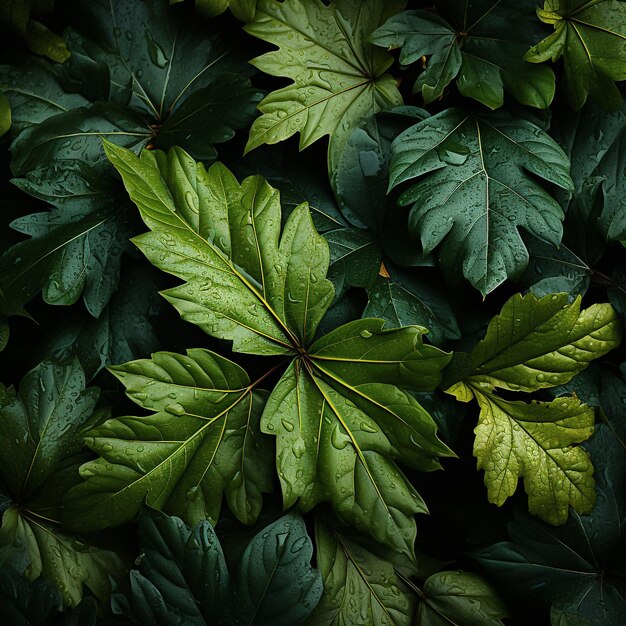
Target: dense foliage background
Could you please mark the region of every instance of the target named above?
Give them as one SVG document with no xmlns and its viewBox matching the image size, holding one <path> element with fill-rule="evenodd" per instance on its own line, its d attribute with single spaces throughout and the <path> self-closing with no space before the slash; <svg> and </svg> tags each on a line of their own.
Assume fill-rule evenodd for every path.
<svg viewBox="0 0 626 626">
<path fill-rule="evenodd" d="M 3 213 L 0 234 L 0 512 L 0 605 L 7 624 L 522 625 L 626 625 L 626 364 L 620 344 L 626 307 L 626 116 L 621 81 L 626 80 L 626 3 L 616 0 L 440 0 L 201 0 L 169 3 L 165 0 L 7 0 L 1 4 L 0 117 Z"/>
</svg>

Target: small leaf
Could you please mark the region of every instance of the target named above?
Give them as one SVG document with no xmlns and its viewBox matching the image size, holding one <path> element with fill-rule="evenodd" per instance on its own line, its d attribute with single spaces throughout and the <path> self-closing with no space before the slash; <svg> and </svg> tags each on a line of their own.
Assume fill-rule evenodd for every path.
<svg viewBox="0 0 626 626">
<path fill-rule="evenodd" d="M 424 583 L 422 590 L 424 597 L 419 605 L 415 624 L 419 626 L 446 626 L 450 624 L 463 624 L 463 626 L 500 626 L 504 623 L 499 619 L 508 615 L 505 607 L 491 586 L 480 576 L 471 572 L 466 572 L 460 571 L 443 571 L 430 576 Z"/>
<path fill-rule="evenodd" d="M 334 172 L 336 161 L 351 131 L 363 119 L 381 110 L 402 104 L 402 99 L 392 76 L 386 73 L 393 60 L 388 53 L 367 43 L 369 36 L 386 16 L 383 0 L 374 0 L 364 4 L 356 0 L 335 0 L 328 6 L 320 2 L 259 0 L 254 20 L 244 27 L 248 33 L 278 46 L 279 50 L 266 53 L 252 61 L 257 68 L 270 75 L 291 78 L 293 83 L 266 96 L 258 107 L 263 114 L 252 125 L 246 152 L 265 143 L 274 144 L 300 132 L 300 149 L 304 149 L 325 135 L 330 135 L 329 169 Z"/>
<path fill-rule="evenodd" d="M 478 469 L 485 469 L 485 481 L 490 501 L 499 506 L 516 491 L 518 478 L 523 476 L 530 512 L 555 525 L 566 523 L 569 506 L 581 514 L 591 513 L 595 502 L 593 468 L 589 456 L 582 447 L 572 446 L 589 438 L 593 432 L 594 411 L 573 397 L 558 398 L 549 403 L 535 402 L 528 404 L 521 402 L 508 402 L 492 394 L 484 393 L 472 388 L 481 410 L 478 425 L 475 430 L 474 454 L 478 460 Z"/>
<path fill-rule="evenodd" d="M 546 0 L 543 11 L 537 10 L 539 19 L 554 26 L 554 33 L 530 49 L 525 56 L 528 61 L 539 63 L 549 59 L 555 61 L 562 56 L 564 60 L 566 92 L 571 105 L 577 110 L 581 108 L 589 95 L 609 110 L 619 108 L 622 98 L 613 81 L 626 80 L 626 69 L 624 47 L 626 40 L 626 7 L 623 2 L 615 0 L 600 0 L 592 2 L 582 2 L 575 0 Z"/>
<path fill-rule="evenodd" d="M 529 122 L 503 114 L 475 117 L 457 109 L 448 109 L 413 126 L 397 137 L 392 145 L 393 157 L 390 170 L 390 189 L 407 180 L 419 179 L 400 196 L 400 205 L 413 204 L 409 220 L 409 229 L 419 235 L 426 254 L 440 245 L 440 263 L 450 272 L 462 273 L 485 296 L 509 277 L 517 277 L 527 265 L 528 254 L 518 230 L 522 227 L 544 241 L 558 245 L 561 239 L 563 213 L 557 202 L 533 179 L 532 174 L 565 189 L 572 189 L 568 159 L 557 144 L 544 132 Z"/>
</svg>

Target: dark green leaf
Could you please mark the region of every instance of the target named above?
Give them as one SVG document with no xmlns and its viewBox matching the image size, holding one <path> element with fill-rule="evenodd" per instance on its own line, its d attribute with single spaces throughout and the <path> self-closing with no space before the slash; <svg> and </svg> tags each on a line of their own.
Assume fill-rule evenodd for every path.
<svg viewBox="0 0 626 626">
<path fill-rule="evenodd" d="M 440 245 L 440 262 L 447 271 L 462 273 L 484 296 L 509 277 L 517 277 L 527 265 L 528 254 L 518 230 L 520 226 L 542 240 L 557 246 L 561 241 L 563 212 L 557 203 L 535 180 L 534 175 L 565 189 L 572 189 L 568 161 L 564 153 L 549 136 L 529 122 L 503 114 L 475 117 L 459 109 L 448 109 L 415 125 L 396 138 L 392 146 L 391 189 L 405 181 L 419 178 L 417 182 L 400 196 L 400 205 L 414 204 L 410 217 L 410 229 L 420 236 L 426 254 Z"/>
<path fill-rule="evenodd" d="M 0 423 L 6 444 L 0 450 L 0 477 L 8 488 L 0 532 L 0 562 L 7 563 L 33 580 L 41 576 L 54 583 L 60 591 L 65 604 L 74 606 L 81 600 L 84 585 L 104 602 L 110 592 L 109 575 L 118 574 L 123 564 L 115 552 L 87 543 L 79 537 L 68 533 L 60 527 L 61 497 L 76 480 L 77 465 L 85 459 L 81 449 L 81 439 L 86 429 L 103 416 L 93 413 L 99 391 L 84 388 L 84 376 L 78 362 L 63 366 L 44 362 L 23 378 L 18 394 L 13 388 L 0 388 Z"/>
<path fill-rule="evenodd" d="M 322 585 L 319 573 L 311 567 L 312 546 L 303 521 L 297 514 L 290 513 L 264 529 L 251 540 L 243 553 L 236 571 L 229 573 L 219 541 L 211 525 L 205 521 L 190 530 L 177 518 L 147 509 L 139 519 L 143 551 L 138 570 L 131 572 L 131 612 L 141 624 L 167 624 L 183 619 L 185 624 L 227 626 L 234 624 L 254 624 L 260 626 L 296 626 L 304 622 L 319 600 Z"/>
<path fill-rule="evenodd" d="M 458 88 L 464 96 L 473 98 L 493 109 L 503 106 L 505 89 L 522 104 L 546 109 L 552 101 L 555 87 L 554 73 L 548 68 L 527 63 L 523 57 L 529 46 L 538 40 L 540 36 L 531 5 L 507 0 L 495 3 L 490 0 L 473 1 L 469 12 L 467 2 L 448 2 L 440 0 L 436 4 L 437 8 L 449 21 L 431 11 L 421 10 L 405 12 L 391 18 L 374 33 L 372 40 L 376 45 L 388 48 L 401 48 L 400 62 L 405 65 L 412 64 L 424 57 L 429 57 L 428 64 L 416 81 L 415 90 L 421 92 L 426 105 L 441 97 L 449 83 L 456 78 Z"/>
<path fill-rule="evenodd" d="M 527 52 L 524 58 L 536 64 L 550 59 L 555 61 L 562 56 L 564 61 L 566 93 L 571 104 L 576 110 L 582 108 L 589 94 L 606 108 L 615 109 L 620 107 L 621 95 L 613 81 L 626 80 L 626 55 L 624 48 L 626 41 L 626 4 L 617 0 L 546 0 L 543 9 L 536 9 L 540 20 L 553 26 L 554 32 Z"/>
</svg>

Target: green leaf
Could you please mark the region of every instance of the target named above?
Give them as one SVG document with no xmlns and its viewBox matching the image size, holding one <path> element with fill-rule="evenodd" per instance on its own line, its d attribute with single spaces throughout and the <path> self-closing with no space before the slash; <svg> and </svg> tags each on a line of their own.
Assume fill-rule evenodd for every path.
<svg viewBox="0 0 626 626">
<path fill-rule="evenodd" d="M 8 100 L 5 95 L 0 92 L 0 137 L 6 133 L 11 128 L 12 120 L 11 110 L 11 106 Z"/>
<path fill-rule="evenodd" d="M 566 232 L 579 247 L 575 249 L 578 254 L 589 248 L 595 257 L 590 255 L 585 259 L 590 263 L 595 263 L 604 250 L 606 240 L 617 241 L 626 239 L 626 203 L 624 197 L 626 158 L 626 108 L 623 104 L 621 109 L 610 113 L 589 102 L 579 113 L 565 112 L 554 118 L 552 133 L 566 151 L 572 164 L 572 177 L 575 182 L 575 195 L 568 208 L 568 218 Z"/>
<path fill-rule="evenodd" d="M 196 9 L 203 15 L 209 18 L 215 17 L 220 14 L 229 9 L 236 18 L 242 21 L 247 22 L 253 19 L 256 8 L 257 0 L 196 0 Z M 170 0 L 171 5 L 182 0 Z"/>
<path fill-rule="evenodd" d="M 11 388 L 0 387 L 0 421 L 6 442 L 0 451 L 0 478 L 7 487 L 2 508 L 3 513 L 0 531 L 0 561 L 25 574 L 30 581 L 42 576 L 55 584 L 61 592 L 65 605 L 74 606 L 81 600 L 84 585 L 102 601 L 106 601 L 111 590 L 109 576 L 119 574 L 123 562 L 115 552 L 86 542 L 79 536 L 70 534 L 60 527 L 61 497 L 76 481 L 76 468 L 86 457 L 81 451 L 81 440 L 85 431 L 99 416 L 94 411 L 99 391 L 84 388 L 84 375 L 77 362 L 66 365 L 43 363 L 25 376 L 18 392 Z"/>
<path fill-rule="evenodd" d="M 131 572 L 131 612 L 139 623 L 169 623 L 183 618 L 185 624 L 228 626 L 232 623 L 285 626 L 297 625 L 304 622 L 319 600 L 322 588 L 319 572 L 311 567 L 312 547 L 303 519 L 293 512 L 283 517 L 261 531 L 248 543 L 235 572 L 229 573 L 219 541 L 209 522 L 201 522 L 190 531 L 179 519 L 146 509 L 140 518 L 142 553 L 138 569 Z"/>
<path fill-rule="evenodd" d="M 352 227 L 329 231 L 324 235 L 329 245 L 330 255 L 330 263 L 328 275 L 334 285 L 337 299 L 350 287 L 366 288 L 371 286 L 375 281 L 379 271 L 381 260 L 381 253 L 379 244 L 375 237 L 367 231 Z"/>
<path fill-rule="evenodd" d="M 478 469 L 485 469 L 485 481 L 490 502 L 500 506 L 516 491 L 518 478 L 523 477 L 530 512 L 555 525 L 564 523 L 567 519 L 569 506 L 581 514 L 590 513 L 595 503 L 593 468 L 589 456 L 582 447 L 572 445 L 587 440 L 593 432 L 594 411 L 574 397 L 558 398 L 549 403 L 539 402 L 527 403 L 506 401 L 493 394 L 481 392 L 472 388 L 481 410 L 475 433 L 474 454 L 478 460 Z"/>
<path fill-rule="evenodd" d="M 587 445 L 597 464 L 597 505 L 590 515 L 581 517 L 575 511 L 565 526 L 554 528 L 523 516 L 508 526 L 512 541 L 499 543 L 480 550 L 476 555 L 481 564 L 503 585 L 513 590 L 532 606 L 552 604 L 552 608 L 579 617 L 586 624 L 597 626 L 619 622 L 626 609 L 624 580 L 625 566 L 622 550 L 626 517 L 623 500 L 625 451 L 605 425 L 596 426 L 596 433 Z"/>
<path fill-rule="evenodd" d="M 419 235 L 425 252 L 429 253 L 440 245 L 440 264 L 450 272 L 462 273 L 485 296 L 509 277 L 517 277 L 527 265 L 528 254 L 518 230 L 522 227 L 543 241 L 558 245 L 561 241 L 563 212 L 557 203 L 536 181 L 533 175 L 564 189 L 572 189 L 568 161 L 564 153 L 550 137 L 530 122 L 504 114 L 494 114 L 476 117 L 458 109 L 448 109 L 415 125 L 397 137 L 392 146 L 393 156 L 390 173 L 390 189 L 407 180 L 418 178 L 417 182 L 400 196 L 400 205 L 414 203 L 409 220 L 409 229 Z"/>
<path fill-rule="evenodd" d="M 549 106 L 554 95 L 555 85 L 554 73 L 548 68 L 529 64 L 523 58 L 525 51 L 540 37 L 531 6 L 508 1 L 495 4 L 489 0 L 473 1 L 470 15 L 466 3 L 461 2 L 453 3 L 440 1 L 435 4 L 441 16 L 426 10 L 407 11 L 392 17 L 373 34 L 372 42 L 384 48 L 401 48 L 400 61 L 403 65 L 410 65 L 424 57 L 430 57 L 427 65 L 416 81 L 415 90 L 421 91 L 425 104 L 430 104 L 442 96 L 446 87 L 456 78 L 458 87 L 462 95 L 473 98 L 493 109 L 503 106 L 505 89 L 522 104 L 544 109 Z"/>
<path fill-rule="evenodd" d="M 63 38 L 49 30 L 44 24 L 32 18 L 31 12 L 38 14 L 52 12 L 54 1 L 44 0 L 7 0 L 0 5 L 0 24 L 6 25 L 20 36 L 35 54 L 43 55 L 54 61 L 61 63 L 67 59 L 70 54 Z"/>
<path fill-rule="evenodd" d="M 563 524 L 567 519 L 569 505 L 578 513 L 590 513 L 594 503 L 593 467 L 585 451 L 572 445 L 589 439 L 593 431 L 594 412 L 575 397 L 558 398 L 550 403 L 540 402 L 525 403 L 505 400 L 494 393 L 497 388 L 515 391 L 532 391 L 567 383 L 590 363 L 618 345 L 621 338 L 620 327 L 615 311 L 607 304 L 596 304 L 580 312 L 580 296 L 570 304 L 566 292 L 538 298 L 532 294 L 514 296 L 506 302 L 500 314 L 491 320 L 485 337 L 473 350 L 464 371 L 460 370 L 456 377 L 461 379 L 446 391 L 465 403 L 475 397 L 481 409 L 474 447 L 479 466 L 483 468 L 490 501 L 500 506 L 516 490 L 518 477 L 524 477 L 530 511 L 553 524 Z"/>
<path fill-rule="evenodd" d="M 441 291 L 429 281 L 418 279 L 415 275 L 386 263 L 387 276 L 378 276 L 374 285 L 368 291 L 368 304 L 363 312 L 363 317 L 375 317 L 385 319 L 390 327 L 404 327 L 417 323 L 429 329 L 429 337 L 434 344 L 439 344 L 447 339 L 461 339 L 460 330 L 454 313 Z"/>
<path fill-rule="evenodd" d="M 184 316 L 214 337 L 232 340 L 235 351 L 286 356 L 286 370 L 270 396 L 261 421 L 261 431 L 277 437 L 277 466 L 286 508 L 297 503 L 303 511 L 329 500 L 341 518 L 400 550 L 411 554 L 415 528 L 413 513 L 426 510 L 421 499 L 396 465 L 394 459 L 422 470 L 438 469 L 437 457 L 453 454 L 437 437 L 433 420 L 406 390 L 433 390 L 451 356 L 421 342 L 425 329 L 415 326 L 386 331 L 383 320 L 368 319 L 351 322 L 312 342 L 317 326 L 333 298 L 332 285 L 325 277 L 329 264 L 328 243 L 315 232 L 306 204 L 292 211 L 280 236 L 281 212 L 278 194 L 261 177 L 250 177 L 240 184 L 222 164 L 215 164 L 207 171 L 178 148 L 166 154 L 145 151 L 141 158 L 108 143 L 106 149 L 151 231 L 135 240 L 153 264 L 187 281 L 163 293 Z"/>
<path fill-rule="evenodd" d="M 402 104 L 402 99 L 392 76 L 385 72 L 394 60 L 388 53 L 368 44 L 369 37 L 385 18 L 386 9 L 382 0 L 363 3 L 356 0 L 335 0 L 328 6 L 319 1 L 307 2 L 300 0 L 259 0 L 254 20 L 244 27 L 247 32 L 279 47 L 253 60 L 253 64 L 262 71 L 273 76 L 290 78 L 293 83 L 266 96 L 258 106 L 262 114 L 252 125 L 246 151 L 267 143 L 274 144 L 300 132 L 300 149 L 304 149 L 325 135 L 330 135 L 329 154 L 329 169 L 334 172 L 336 160 L 351 132 L 361 120 L 381 110 Z M 391 7 L 403 4 L 396 1 Z"/>
<path fill-rule="evenodd" d="M 520 281 L 524 285 L 529 285 L 532 292 L 538 297 L 560 292 L 567 292 L 571 299 L 585 294 L 589 286 L 592 274 L 592 269 L 570 249 L 564 243 L 557 247 L 529 237 L 527 244 L 530 257 L 529 263 Z"/>
<path fill-rule="evenodd" d="M 1 301 L 2 310 L 7 314 L 19 313 L 41 288 L 44 300 L 50 304 L 63 305 L 73 304 L 82 296 L 87 309 L 94 317 L 98 318 L 118 288 L 122 254 L 129 249 L 128 239 L 133 229 L 128 214 L 128 203 L 120 193 L 113 177 L 98 175 L 89 165 L 80 163 L 68 181 L 50 178 L 49 169 L 31 172 L 26 178 L 15 181 L 18 187 L 31 195 L 54 205 L 51 210 L 22 217 L 12 222 L 11 227 L 19 232 L 30 235 L 31 239 L 18 243 L 8 250 L 0 261 L 0 286 L 5 296 Z"/>
<path fill-rule="evenodd" d="M 67 494 L 64 515 L 69 526 L 81 530 L 92 530 L 118 525 L 135 517 L 144 499 L 150 505 L 181 517 L 192 525 L 206 518 L 216 523 L 224 495 L 232 512 L 244 523 L 254 523 L 260 512 L 263 492 L 271 491 L 271 440 L 259 433 L 259 421 L 264 402 L 264 394 L 254 391 L 245 372 L 232 362 L 206 350 L 189 350 L 186 356 L 160 351 L 152 357 L 109 368 L 124 385 L 128 395 L 135 403 L 152 412 L 149 416 L 114 418 L 90 431 L 87 443 L 101 457 L 81 467 L 81 475 L 87 480 Z"/>
<path fill-rule="evenodd" d="M 485 337 L 474 349 L 471 356 L 471 373 L 466 381 L 482 389 L 492 390 L 497 387 L 517 391 L 533 391 L 543 388 L 565 384 L 589 365 L 591 361 L 600 357 L 619 345 L 621 338 L 621 326 L 613 308 L 608 304 L 595 304 L 582 311 L 580 296 L 570 303 L 566 292 L 538 298 L 532 294 L 512 296 L 505 304 L 500 313 L 491 320 Z"/>
<path fill-rule="evenodd" d="M 1 567 L 0 572 L 0 594 L 3 610 L 3 618 L 7 624 L 34 624 L 41 625 L 50 623 L 61 607 L 61 598 L 59 593 L 53 585 L 40 578 L 32 583 L 9 567 Z"/>
<path fill-rule="evenodd" d="M 167 290 L 164 294 L 185 319 L 194 323 L 213 336 L 233 341 L 233 350 L 257 354 L 290 354 L 298 341 L 309 342 L 314 336 L 317 325 L 333 298 L 333 286 L 325 277 L 329 262 L 328 245 L 314 230 L 307 206 L 303 204 L 291 213 L 280 239 L 281 217 L 279 194 L 260 177 L 248 177 L 241 185 L 223 164 L 214 164 L 207 170 L 179 148 L 175 148 L 168 153 L 144 152 L 140 160 L 128 152 L 107 143 L 107 154 L 122 176 L 129 192 L 151 232 L 138 237 L 134 240 L 153 264 L 187 281 L 184 285 Z M 207 272 L 211 272 L 211 282 L 207 284 Z"/>
<path fill-rule="evenodd" d="M 505 607 L 492 588 L 485 579 L 474 573 L 457 570 L 439 572 L 429 577 L 424 583 L 422 590 L 424 596 L 419 605 L 415 624 L 421 626 L 448 626 L 452 624 L 463 624 L 463 626 L 500 626 L 504 623 L 499 619 L 508 615 Z"/>
<path fill-rule="evenodd" d="M 97 320 L 81 311 L 68 312 L 62 325 L 47 334 L 39 353 L 61 361 L 75 357 L 79 360 L 88 380 L 92 379 L 106 366 L 126 362 L 152 352 L 161 346 L 152 324 L 157 315 L 162 313 L 165 303 L 158 298 L 157 289 L 150 277 L 141 267 L 135 266 L 124 272 L 124 280 Z"/>
<path fill-rule="evenodd" d="M 565 88 L 570 103 L 577 111 L 581 108 L 589 95 L 608 109 L 618 109 L 623 98 L 613 81 L 626 80 L 626 54 L 623 49 L 626 39 L 626 4 L 617 0 L 595 0 L 589 3 L 578 0 L 546 0 L 543 11 L 536 10 L 540 20 L 553 26 L 554 32 L 527 52 L 524 58 L 534 63 L 540 63 L 549 59 L 554 61 L 563 56 L 565 75 Z"/>
<path fill-rule="evenodd" d="M 413 622 L 416 601 L 397 574 L 392 563 L 378 556 L 359 544 L 358 538 L 345 536 L 332 524 L 318 516 L 315 525 L 317 560 L 324 582 L 324 593 L 318 606 L 307 623 L 311 626 L 359 626 L 363 624 L 393 624 L 397 626 L 410 626 Z"/>
</svg>

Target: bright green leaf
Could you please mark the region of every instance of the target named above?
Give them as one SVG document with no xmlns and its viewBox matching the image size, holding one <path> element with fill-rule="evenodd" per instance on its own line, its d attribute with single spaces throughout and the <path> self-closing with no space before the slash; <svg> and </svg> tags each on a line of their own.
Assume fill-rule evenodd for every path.
<svg viewBox="0 0 626 626">
<path fill-rule="evenodd" d="M 593 432 L 594 411 L 573 397 L 558 398 L 549 403 L 539 402 L 526 403 L 506 401 L 493 394 L 483 392 L 471 387 L 481 410 L 475 433 L 474 454 L 478 460 L 478 469 L 485 469 L 485 481 L 490 501 L 499 506 L 516 491 L 518 478 L 523 477 L 530 512 L 555 525 L 566 522 L 570 506 L 580 514 L 590 513 L 595 503 L 593 468 L 587 452 L 581 447 L 572 445 L 587 440 Z"/>
<path fill-rule="evenodd" d="M 189 350 L 187 356 L 163 352 L 156 353 L 151 360 L 135 361 L 110 369 L 126 387 L 127 394 L 135 403 L 153 412 L 146 417 L 122 417 L 109 420 L 89 433 L 87 443 L 101 457 L 81 467 L 81 475 L 87 480 L 67 494 L 64 514 L 68 525 L 78 529 L 91 530 L 118 525 L 135 517 L 144 499 L 150 505 L 181 517 L 191 524 L 207 519 L 217 522 L 224 495 L 234 514 L 244 523 L 254 523 L 260 512 L 263 492 L 271 491 L 271 440 L 259 433 L 259 421 L 264 402 L 263 394 L 254 391 L 245 372 L 231 361 L 205 350 Z"/>
<path fill-rule="evenodd" d="M 594 0 L 588 3 L 577 0 L 546 0 L 543 11 L 536 10 L 540 20 L 554 26 L 554 33 L 530 49 L 525 56 L 528 61 L 538 63 L 563 57 L 564 63 L 566 93 L 571 104 L 577 111 L 581 108 L 589 95 L 608 109 L 618 109 L 623 98 L 613 81 L 626 80 L 626 55 L 624 48 L 626 41 L 626 4 L 618 0 Z"/>
<path fill-rule="evenodd" d="M 402 104 L 402 100 L 393 77 L 386 72 L 393 60 L 388 53 L 368 43 L 369 36 L 385 17 L 384 1 L 377 0 L 365 3 L 355 0 L 335 0 L 328 6 L 317 0 L 306 2 L 299 0 L 259 0 L 254 20 L 246 25 L 246 32 L 280 47 L 277 51 L 269 52 L 253 60 L 253 64 L 262 71 L 273 76 L 290 78 L 293 83 L 266 96 L 259 106 L 262 115 L 252 125 L 246 151 L 267 143 L 277 143 L 300 131 L 300 148 L 304 149 L 325 135 L 330 135 L 329 156 L 330 171 L 334 171 L 336 160 L 351 132 L 361 120 L 381 110 Z"/>
<path fill-rule="evenodd" d="M 580 296 L 570 303 L 566 293 L 558 293 L 538 298 L 532 294 L 512 296 L 505 304 L 500 313 L 491 320 L 486 336 L 473 350 L 471 361 L 471 376 L 465 380 L 481 388 L 492 389 L 496 387 L 513 390 L 530 391 L 567 383 L 578 373 L 586 368 L 592 360 L 599 358 L 618 345 L 621 339 L 621 326 L 613 308 L 607 304 L 595 304 L 584 310 L 580 310 Z"/>
<path fill-rule="evenodd" d="M 409 220 L 409 229 L 419 235 L 426 254 L 440 245 L 440 264 L 450 272 L 462 273 L 484 296 L 509 277 L 517 277 L 528 263 L 528 253 L 519 233 L 520 226 L 544 241 L 557 245 L 561 241 L 563 212 L 556 201 L 536 181 L 533 175 L 564 189 L 572 189 L 568 159 L 557 144 L 545 133 L 530 122 L 504 114 L 494 114 L 475 117 L 459 109 L 448 109 L 415 125 L 397 137 L 392 145 L 390 189 L 407 180 L 419 179 L 399 197 L 402 205 L 414 203 Z"/>
</svg>

